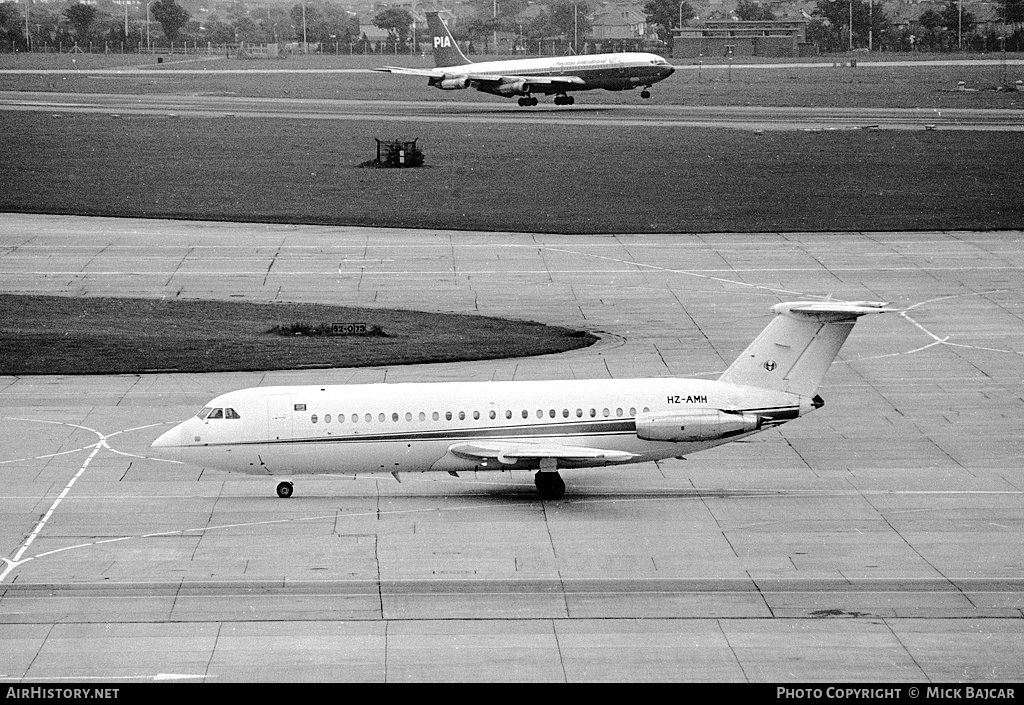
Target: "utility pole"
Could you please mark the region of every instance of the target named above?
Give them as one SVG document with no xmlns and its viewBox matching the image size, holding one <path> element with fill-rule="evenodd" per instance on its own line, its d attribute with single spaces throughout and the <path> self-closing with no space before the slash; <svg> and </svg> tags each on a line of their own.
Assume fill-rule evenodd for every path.
<svg viewBox="0 0 1024 705">
<path fill-rule="evenodd" d="M 958 50 L 962 52 L 962 0 L 958 0 Z"/>
<path fill-rule="evenodd" d="M 26 0 L 25 25 L 25 29 L 26 47 L 28 51 L 31 51 L 32 43 L 29 24 L 29 19 L 31 7 L 30 0 Z"/>
<path fill-rule="evenodd" d="M 852 51 L 853 49 L 853 0 L 850 0 L 849 7 L 849 50 Z"/>
<path fill-rule="evenodd" d="M 578 7 L 574 2 L 574 33 L 573 54 L 579 54 L 578 47 L 578 18 L 577 11 Z"/>
</svg>

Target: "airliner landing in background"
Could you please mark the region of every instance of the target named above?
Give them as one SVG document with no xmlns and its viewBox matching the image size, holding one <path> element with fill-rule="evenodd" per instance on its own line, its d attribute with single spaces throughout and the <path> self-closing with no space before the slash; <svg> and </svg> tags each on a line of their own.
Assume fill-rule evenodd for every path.
<svg viewBox="0 0 1024 705">
<path fill-rule="evenodd" d="M 575 99 L 567 92 L 597 89 L 620 91 L 643 86 L 641 98 L 649 98 L 651 85 L 671 75 L 675 70 L 663 57 L 648 53 L 618 53 L 495 61 L 472 63 L 462 52 L 438 13 L 426 13 L 437 69 L 422 69 L 395 67 L 384 67 L 373 70 L 392 73 L 428 77 L 428 85 L 444 90 L 474 88 L 479 91 L 503 97 L 518 97 L 519 106 L 535 106 L 539 102 L 533 94 L 555 95 L 555 105 L 572 105 Z"/>
<path fill-rule="evenodd" d="M 151 444 L 159 453 L 197 465 L 264 476 L 292 476 L 310 474 L 384 473 L 440 471 L 536 471 L 535 482 L 542 499 L 561 499 L 566 486 L 556 470 L 630 464 L 682 456 L 742 438 L 809 413 L 824 403 L 815 392 L 860 315 L 889 311 L 882 302 L 787 302 L 774 306 L 775 318 L 718 380 L 663 378 L 559 381 L 418 383 L 252 388 L 228 393 L 211 400 L 198 414 L 161 435 Z M 292 496 L 292 481 L 281 481 L 276 490 L 280 497 Z"/>
</svg>

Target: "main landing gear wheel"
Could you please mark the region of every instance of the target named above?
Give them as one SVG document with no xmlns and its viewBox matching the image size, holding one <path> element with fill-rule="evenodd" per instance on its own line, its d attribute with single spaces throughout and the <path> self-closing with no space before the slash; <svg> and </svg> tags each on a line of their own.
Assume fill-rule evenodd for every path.
<svg viewBox="0 0 1024 705">
<path fill-rule="evenodd" d="M 279 497 L 284 498 L 288 498 L 292 496 L 293 492 L 293 484 L 290 482 L 281 482 L 277 487 L 277 493 Z"/>
<path fill-rule="evenodd" d="M 538 99 L 531 96 L 529 96 L 518 98 L 518 105 L 521 107 L 527 107 L 536 106 L 538 103 Z"/>
<path fill-rule="evenodd" d="M 640 94 L 642 99 L 648 99 L 651 97 L 651 93 L 649 90 L 645 89 Z"/>
<path fill-rule="evenodd" d="M 553 101 L 555 105 L 573 105 L 575 101 L 573 96 L 564 95 L 560 95 L 555 97 Z"/>
<path fill-rule="evenodd" d="M 564 482 L 558 473 L 547 471 L 542 472 L 538 471 L 535 476 L 535 484 L 542 500 L 557 500 L 562 498 L 565 490 L 565 486 Z"/>
</svg>

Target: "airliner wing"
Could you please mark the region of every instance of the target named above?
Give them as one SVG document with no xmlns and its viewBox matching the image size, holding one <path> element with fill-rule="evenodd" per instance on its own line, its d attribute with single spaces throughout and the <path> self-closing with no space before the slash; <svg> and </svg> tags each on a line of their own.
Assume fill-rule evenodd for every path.
<svg viewBox="0 0 1024 705">
<path fill-rule="evenodd" d="M 625 462 L 636 456 L 630 452 L 553 444 L 539 444 L 520 442 L 499 442 L 493 442 L 460 444 L 453 446 L 449 449 L 452 454 L 469 459 L 494 459 L 503 464 L 514 464 L 520 459 L 536 459 L 551 458 L 571 461 L 598 460 L 605 460 L 609 462 Z"/>
<path fill-rule="evenodd" d="M 485 73 L 477 73 L 470 71 L 460 71 L 465 66 L 451 66 L 442 68 L 424 69 L 397 67 L 383 67 L 371 69 L 375 71 L 435 78 L 466 78 L 475 83 L 497 85 L 522 81 L 532 84 L 576 86 L 585 85 L 585 81 L 577 76 L 534 76 L 500 75 Z"/>
<path fill-rule="evenodd" d="M 585 81 L 577 76 L 527 76 L 480 74 L 469 73 L 465 75 L 471 80 L 480 83 L 487 83 L 497 85 L 522 81 L 531 84 L 578 86 L 585 85 Z"/>
<path fill-rule="evenodd" d="M 371 69 L 372 71 L 409 75 L 432 77 L 440 77 L 444 76 L 446 72 L 443 68 L 425 69 L 420 69 L 400 67 L 380 67 Z"/>
</svg>

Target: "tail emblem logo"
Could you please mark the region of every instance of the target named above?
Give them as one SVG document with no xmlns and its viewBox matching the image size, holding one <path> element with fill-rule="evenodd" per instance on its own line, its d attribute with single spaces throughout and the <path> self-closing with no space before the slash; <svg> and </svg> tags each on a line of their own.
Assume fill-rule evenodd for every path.
<svg viewBox="0 0 1024 705">
<path fill-rule="evenodd" d="M 451 42 L 449 37 L 434 37 L 434 48 L 445 47 L 451 48 Z"/>
<path fill-rule="evenodd" d="M 763 365 L 764 369 L 766 369 L 769 373 L 775 370 L 777 366 L 776 362 L 772 360 L 767 360 Z"/>
</svg>

